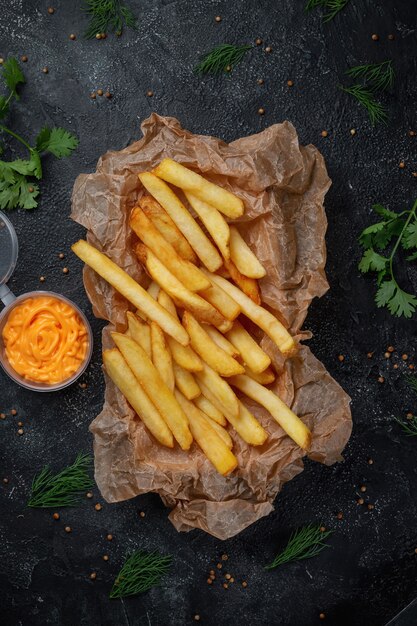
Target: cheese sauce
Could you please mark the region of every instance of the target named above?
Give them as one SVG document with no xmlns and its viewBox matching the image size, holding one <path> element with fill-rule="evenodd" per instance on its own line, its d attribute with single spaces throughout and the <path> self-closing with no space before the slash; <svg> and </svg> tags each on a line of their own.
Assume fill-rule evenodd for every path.
<svg viewBox="0 0 417 626">
<path fill-rule="evenodd" d="M 52 385 L 63 381 L 71 377 L 80 367 L 86 356 L 89 343 L 87 330 L 76 310 L 68 304 L 52 296 L 30 297 L 10 312 L 2 333 L 7 359 L 14 370 L 23 377 L 28 380 Z"/>
</svg>

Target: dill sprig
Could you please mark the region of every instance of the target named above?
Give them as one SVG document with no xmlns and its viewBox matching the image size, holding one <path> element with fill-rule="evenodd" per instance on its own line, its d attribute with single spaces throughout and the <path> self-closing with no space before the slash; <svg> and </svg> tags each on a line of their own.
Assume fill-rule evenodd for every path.
<svg viewBox="0 0 417 626">
<path fill-rule="evenodd" d="M 374 94 L 367 88 L 359 84 L 356 84 L 350 87 L 347 87 L 340 85 L 341 90 L 351 95 L 367 110 L 372 126 L 375 126 L 378 122 L 387 123 L 388 115 L 385 107 L 375 99 Z"/>
<path fill-rule="evenodd" d="M 334 531 L 330 530 L 321 530 L 322 527 L 319 523 L 318 525 L 310 524 L 295 531 L 291 536 L 285 548 L 275 558 L 269 565 L 265 566 L 265 569 L 270 570 L 289 562 L 311 558 L 320 553 L 324 548 L 329 546 L 323 541 Z"/>
<path fill-rule="evenodd" d="M 323 7 L 328 11 L 324 13 L 323 18 L 323 22 L 329 22 L 348 4 L 349 0 L 308 0 L 305 9 L 309 11 L 317 7 Z"/>
<path fill-rule="evenodd" d="M 417 436 L 417 417 L 415 416 L 414 416 L 410 419 L 404 419 L 396 417 L 394 417 L 394 419 L 401 427 L 407 436 Z"/>
<path fill-rule="evenodd" d="M 404 376 L 408 385 L 416 394 L 417 392 L 417 377 L 411 374 L 408 374 Z"/>
<path fill-rule="evenodd" d="M 199 63 L 195 68 L 195 72 L 199 74 L 210 74 L 217 75 L 223 72 L 231 71 L 243 58 L 247 51 L 251 49 L 252 45 L 243 45 L 239 46 L 228 44 L 221 44 L 202 57 Z"/>
<path fill-rule="evenodd" d="M 122 33 L 124 27 L 136 28 L 136 18 L 132 11 L 120 0 L 85 0 L 85 12 L 90 16 L 90 24 L 84 34 L 85 37 L 90 39 L 96 37 L 97 34 L 106 33 L 110 31 L 115 32 L 119 37 Z"/>
<path fill-rule="evenodd" d="M 347 75 L 354 79 L 363 78 L 367 83 L 371 85 L 374 91 L 384 91 L 392 88 L 394 82 L 395 74 L 391 59 L 377 64 L 365 64 L 352 67 L 346 71 Z"/>
<path fill-rule="evenodd" d="M 44 467 L 38 475 L 33 479 L 31 496 L 28 502 L 28 506 L 33 508 L 66 507 L 76 505 L 79 501 L 81 495 L 86 491 L 93 487 L 94 482 L 90 477 L 88 473 L 92 463 L 91 456 L 79 452 L 73 464 L 63 469 L 57 474 L 53 474 L 48 466 Z"/>
<path fill-rule="evenodd" d="M 163 576 L 168 572 L 173 558 L 169 555 L 162 555 L 155 551 L 150 553 L 139 550 L 130 555 L 125 562 L 116 578 L 110 593 L 110 598 L 119 598 L 136 595 L 144 592 L 155 586 L 159 585 Z"/>
</svg>

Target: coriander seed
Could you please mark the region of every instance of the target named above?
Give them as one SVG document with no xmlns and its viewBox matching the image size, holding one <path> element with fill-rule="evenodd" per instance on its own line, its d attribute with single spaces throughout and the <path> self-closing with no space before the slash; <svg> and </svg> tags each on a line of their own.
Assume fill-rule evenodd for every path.
<svg viewBox="0 0 417 626">
<path fill-rule="evenodd" d="M 344 355 L 340 354 L 339 356 L 338 354 L 338 360 L 341 362 L 343 362 L 345 359 Z"/>
<path fill-rule="evenodd" d="M 395 350 L 396 349 L 392 346 L 389 346 L 387 349 L 388 352 L 393 353 Z"/>
<path fill-rule="evenodd" d="M 110 534 L 108 534 L 106 538 L 108 541 L 112 541 L 113 540 L 113 536 Z"/>
<path fill-rule="evenodd" d="M 257 79 L 257 84 L 259 85 L 263 85 L 264 83 L 264 79 L 260 78 L 261 79 Z"/>
<path fill-rule="evenodd" d="M 356 131 L 353 127 L 350 131 L 350 133 L 353 137 L 356 133 Z"/>
<path fill-rule="evenodd" d="M 70 533 L 72 532 L 72 528 L 70 526 L 66 526 L 65 528 L 65 532 Z"/>
<path fill-rule="evenodd" d="M 379 41 L 379 35 L 377 34 L 372 34 L 372 37 L 371 37 L 373 41 Z"/>
<path fill-rule="evenodd" d="M 320 620 L 324 620 L 326 616 L 325 617 L 325 613 L 321 612 L 319 615 Z"/>
<path fill-rule="evenodd" d="M 268 46 L 265 48 L 265 52 L 268 53 L 272 52 L 272 47 L 270 46 Z"/>
<path fill-rule="evenodd" d="M 388 36 L 388 40 L 391 41 L 393 41 L 395 38 L 394 34 L 389 34 Z"/>
<path fill-rule="evenodd" d="M 372 510 L 374 509 L 374 505 L 370 503 L 370 504 L 367 505 L 368 510 Z"/>
<path fill-rule="evenodd" d="M 107 99 L 111 99 L 112 97 L 112 93 L 108 91 L 106 91 L 105 94 L 104 94 Z"/>
<path fill-rule="evenodd" d="M 86 497 L 90 499 L 93 498 L 93 493 L 91 492 L 87 492 L 86 495 Z"/>
<path fill-rule="evenodd" d="M 154 93 L 152 90 L 148 90 L 146 95 L 148 96 L 146 97 L 153 97 Z"/>
<path fill-rule="evenodd" d="M 207 584 L 211 585 L 213 581 L 212 580 L 211 578 L 208 578 L 206 582 L 207 582 Z"/>
<path fill-rule="evenodd" d="M 59 520 L 60 518 L 60 517 L 59 513 L 54 513 L 53 515 L 53 519 L 55 520 Z"/>
<path fill-rule="evenodd" d="M 378 380 L 379 383 L 383 384 L 385 382 L 385 378 L 383 376 L 379 376 L 377 380 Z"/>
<path fill-rule="evenodd" d="M 103 97 L 103 93 L 104 93 L 102 89 L 98 89 L 97 91 L 97 95 L 101 97 L 102 95 Z"/>
<path fill-rule="evenodd" d="M 47 10 L 50 15 L 54 14 L 55 10 L 53 7 L 49 7 Z"/>
<path fill-rule="evenodd" d="M 96 94 L 97 93 L 93 92 L 90 94 L 90 98 L 92 99 L 96 99 Z"/>
<path fill-rule="evenodd" d="M 103 37 L 102 36 L 100 33 L 97 33 L 95 36 L 96 39 L 99 40 Z"/>
<path fill-rule="evenodd" d="M 144 518 L 145 517 L 145 513 L 144 511 L 140 511 L 139 515 L 140 515 L 141 518 Z"/>
<path fill-rule="evenodd" d="M 401 169 L 404 169 L 405 167 L 405 162 L 401 161 L 399 164 L 399 168 Z"/>
<path fill-rule="evenodd" d="M 9 480 L 6 476 L 4 479 L 3 477 L 3 482 L 4 484 L 8 484 L 9 482 Z"/>
<path fill-rule="evenodd" d="M 106 554 L 107 555 L 103 555 L 103 559 L 104 561 L 108 561 L 109 560 L 109 556 Z"/>
<path fill-rule="evenodd" d="M 263 42 L 261 38 L 257 38 L 255 41 L 255 43 L 257 46 L 262 45 Z"/>
<path fill-rule="evenodd" d="M 71 40 L 75 40 L 76 39 L 76 35 L 73 33 L 72 32 L 69 36 L 70 41 Z"/>
<path fill-rule="evenodd" d="M 223 561 L 227 561 L 229 557 L 228 556 L 227 554 L 223 554 L 221 557 L 222 562 Z"/>
<path fill-rule="evenodd" d="M 17 415 L 17 410 L 13 408 L 12 410 L 11 408 L 11 415 L 13 416 Z"/>
<path fill-rule="evenodd" d="M 287 85 L 288 87 L 292 87 L 294 84 L 292 80 L 287 80 Z"/>
<path fill-rule="evenodd" d="M 90 579 L 93 580 L 95 580 L 97 576 L 98 575 L 94 572 L 93 571 L 90 575 Z"/>
<path fill-rule="evenodd" d="M 60 258 L 58 259 L 64 259 L 65 257 L 64 253 L 59 253 L 58 257 Z"/>
<path fill-rule="evenodd" d="M 265 109 L 261 107 L 261 108 L 258 109 L 258 114 L 261 115 L 261 116 L 265 114 Z"/>
<path fill-rule="evenodd" d="M 100 511 L 102 509 L 102 505 L 99 503 L 95 504 L 95 507 L 94 507 L 96 511 Z"/>
<path fill-rule="evenodd" d="M 326 137 L 328 136 L 328 132 L 327 130 L 323 130 L 322 132 L 321 130 L 321 136 L 325 138 Z"/>
<path fill-rule="evenodd" d="M 359 505 L 363 505 L 364 504 L 364 500 L 363 498 L 359 498 L 357 501 L 358 506 Z"/>
<path fill-rule="evenodd" d="M 24 430 L 21 428 L 19 428 L 17 432 L 18 435 L 21 436 L 24 434 Z"/>
<path fill-rule="evenodd" d="M 22 63 L 23 62 L 27 62 L 28 61 L 28 57 L 25 55 L 24 54 L 21 58 Z"/>
<path fill-rule="evenodd" d="M 360 491 L 363 493 L 367 491 L 367 489 L 365 485 L 363 485 L 360 487 Z"/>
<path fill-rule="evenodd" d="M 220 17 L 219 15 L 215 17 L 215 21 L 218 23 L 221 22 L 222 19 L 221 16 Z"/>
<path fill-rule="evenodd" d="M 44 74 L 48 74 L 49 73 L 49 69 L 46 65 L 43 69 L 42 67 L 42 71 Z"/>
<path fill-rule="evenodd" d="M 246 581 L 243 581 L 242 583 L 242 587 L 246 588 L 248 584 Z"/>
<path fill-rule="evenodd" d="M 337 518 L 338 520 L 342 520 L 343 518 L 343 514 L 341 511 L 337 513 Z"/>
<path fill-rule="evenodd" d="M 62 271 L 64 274 L 68 274 L 69 273 L 69 269 L 66 267 L 65 266 L 62 270 Z"/>
<path fill-rule="evenodd" d="M 401 358 L 402 358 L 403 362 L 404 361 L 408 360 L 408 356 L 407 354 L 403 354 Z"/>
</svg>

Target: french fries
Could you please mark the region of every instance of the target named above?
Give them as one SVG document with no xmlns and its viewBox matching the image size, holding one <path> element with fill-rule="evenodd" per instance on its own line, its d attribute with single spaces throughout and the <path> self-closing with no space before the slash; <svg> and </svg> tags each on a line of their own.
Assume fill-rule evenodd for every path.
<svg viewBox="0 0 417 626">
<path fill-rule="evenodd" d="M 211 390 L 211 388 L 205 385 L 203 380 L 199 378 L 198 383 L 201 391 L 201 395 L 209 401 L 217 410 L 222 416 L 226 413 L 228 409 L 221 403 L 216 394 L 216 392 Z M 220 424 L 223 425 L 225 424 Z"/>
<path fill-rule="evenodd" d="M 213 206 L 221 212 L 231 218 L 238 218 L 243 214 L 244 210 L 243 201 L 234 194 L 215 184 L 208 181 L 200 175 L 171 159 L 166 158 L 152 171 L 160 178 L 174 185 L 191 193 L 207 203 Z"/>
<path fill-rule="evenodd" d="M 192 347 L 207 364 L 222 376 L 232 376 L 240 373 L 244 373 L 244 368 L 232 357 L 215 343 L 198 322 L 189 312 L 185 311 L 183 315 L 182 322 L 190 337 Z"/>
<path fill-rule="evenodd" d="M 201 393 L 199 396 L 194 399 L 194 404 L 204 413 L 214 421 L 218 423 L 219 425 L 224 426 L 228 423 L 222 413 Z"/>
<path fill-rule="evenodd" d="M 223 278 L 215 274 L 211 274 L 210 279 L 215 282 L 229 294 L 240 306 L 243 313 L 256 324 L 272 339 L 283 354 L 287 354 L 295 349 L 295 344 L 294 340 L 282 324 L 267 310 L 257 305 L 239 289 Z"/>
<path fill-rule="evenodd" d="M 260 305 L 261 303 L 261 298 L 258 284 L 256 279 L 250 278 L 242 274 L 238 269 L 232 260 L 228 260 L 224 259 L 224 265 L 229 274 L 233 281 L 255 304 Z"/>
<path fill-rule="evenodd" d="M 263 445 L 268 437 L 268 434 L 259 422 L 244 404 L 239 399 L 239 417 L 229 416 L 227 418 L 230 423 L 243 440 L 250 445 L 256 446 Z"/>
<path fill-rule="evenodd" d="M 150 358 L 152 357 L 151 336 L 150 327 L 148 323 L 142 321 L 135 315 L 132 312 L 128 311 L 126 315 L 128 323 L 128 334 L 144 349 L 146 353 Z"/>
<path fill-rule="evenodd" d="M 159 373 L 146 353 L 133 339 L 117 332 L 112 332 L 112 337 L 134 375 L 138 379 L 146 394 L 153 402 L 177 441 L 183 450 L 189 450 L 193 439 L 188 425 L 188 421 L 186 416 L 170 390 L 166 385 Z"/>
<path fill-rule="evenodd" d="M 174 339 L 168 336 L 166 338 L 174 361 L 183 368 L 191 372 L 196 371 L 201 371 L 203 366 L 200 358 L 193 350 L 190 345 L 186 346 L 181 345 Z M 158 302 L 169 312 L 178 319 L 175 305 L 170 297 L 161 289 L 158 298 Z"/>
<path fill-rule="evenodd" d="M 206 417 L 190 402 L 177 390 L 175 390 L 175 395 L 184 412 L 188 415 L 190 428 L 195 440 L 206 456 L 214 466 L 219 473 L 225 476 L 231 473 L 237 466 L 237 459 L 218 434 L 213 428 Z"/>
<path fill-rule="evenodd" d="M 228 431 L 222 426 L 202 412 L 202 414 L 209 424 L 221 438 L 226 445 L 230 450 L 233 448 L 233 441 Z"/>
<path fill-rule="evenodd" d="M 311 444 L 311 432 L 294 412 L 277 396 L 270 390 L 264 387 L 246 375 L 239 375 L 234 377 L 230 380 L 231 384 L 264 407 L 272 416 L 288 435 L 296 443 L 303 449 L 308 451 Z"/>
<path fill-rule="evenodd" d="M 157 257 L 186 287 L 192 291 L 199 291 L 206 289 L 210 286 L 210 282 L 204 274 L 194 265 L 188 261 L 186 261 L 179 256 L 172 245 L 162 236 L 158 230 L 139 207 L 135 207 L 131 212 L 130 225 L 133 230 L 142 241 Z"/>
<path fill-rule="evenodd" d="M 248 368 L 246 368 L 246 375 L 263 385 L 267 385 L 272 383 L 275 379 L 275 375 L 272 368 L 268 367 L 268 368 L 261 372 L 257 373 L 254 372 Z"/>
<path fill-rule="evenodd" d="M 200 320 L 208 324 L 212 324 L 221 329 L 227 321 L 213 306 L 197 294 L 189 290 L 174 276 L 171 273 L 147 247 L 142 244 L 138 244 L 135 249 L 136 253 L 145 266 L 149 274 L 172 299 L 191 312 Z"/>
<path fill-rule="evenodd" d="M 172 391 L 174 390 L 175 383 L 173 366 L 171 354 L 166 344 L 164 333 L 156 322 L 151 322 L 150 328 L 151 332 L 152 361 L 156 369 L 157 369 L 168 388 Z"/>
<path fill-rule="evenodd" d="M 260 262 L 244 240 L 235 226 L 230 226 L 230 256 L 233 262 L 241 274 L 250 278 L 256 279 L 261 278 L 266 275 L 266 271 Z"/>
<path fill-rule="evenodd" d="M 239 351 L 236 348 L 225 336 L 212 326 L 208 326 L 206 325 L 205 329 L 207 333 L 216 344 L 231 356 L 234 358 L 238 358 L 240 355 Z"/>
<path fill-rule="evenodd" d="M 228 224 L 222 215 L 217 209 L 195 196 L 190 192 L 184 191 L 185 196 L 191 206 L 197 214 L 218 247 L 223 258 L 228 259 L 230 258 L 230 249 L 229 245 L 230 237 L 230 230 Z"/>
<path fill-rule="evenodd" d="M 168 427 L 156 408 L 148 397 L 140 384 L 137 380 L 118 349 L 112 349 L 103 351 L 103 361 L 107 373 L 148 429 L 157 440 L 163 445 L 170 448 L 174 447 L 174 442 L 172 434 Z"/>
<path fill-rule="evenodd" d="M 258 373 L 264 371 L 271 363 L 271 359 L 262 349 L 253 338 L 239 322 L 235 321 L 231 330 L 226 333 L 227 339 L 233 344 L 240 354 L 244 364 L 248 366 L 253 372 Z"/>
<path fill-rule="evenodd" d="M 222 260 L 219 253 L 189 212 L 169 186 L 162 180 L 153 174 L 146 172 L 139 175 L 140 181 L 147 190 L 164 208 L 176 225 L 186 238 L 197 255 L 205 266 L 211 271 L 216 271 L 222 264 Z"/>
<path fill-rule="evenodd" d="M 80 240 L 71 246 L 73 251 L 77 256 L 94 270 L 128 300 L 149 318 L 158 323 L 165 332 L 176 339 L 180 343 L 188 346 L 189 338 L 185 330 L 179 322 L 162 307 L 132 278 L 105 255 L 84 240 Z"/>
<path fill-rule="evenodd" d="M 203 362 L 203 369 L 201 372 L 197 372 L 195 375 L 199 384 L 202 383 L 205 387 L 209 389 L 212 395 L 211 397 L 205 396 L 218 408 L 220 404 L 223 408 L 223 414 L 227 417 L 229 414 L 237 417 L 239 413 L 238 401 L 236 396 L 229 384 L 214 371 L 210 366 Z M 213 395 L 217 399 L 213 402 Z"/>
<path fill-rule="evenodd" d="M 240 306 L 222 289 L 216 284 L 211 282 L 208 288 L 200 292 L 201 297 L 214 306 L 227 320 L 232 321 L 240 314 Z"/>
<path fill-rule="evenodd" d="M 148 293 L 154 300 L 158 300 L 158 297 L 160 289 L 159 285 L 154 281 L 151 281 L 151 282 L 147 290 Z"/>
<path fill-rule="evenodd" d="M 182 392 L 185 397 L 189 400 L 197 399 L 200 395 L 201 391 L 192 374 L 188 371 L 176 363 L 174 363 L 173 368 L 175 379 L 175 384 L 178 389 Z"/>
<path fill-rule="evenodd" d="M 198 259 L 187 240 L 167 213 L 161 206 L 152 196 L 145 194 L 139 201 L 139 205 L 144 213 L 152 222 L 162 235 L 174 248 L 179 255 L 184 259 L 192 263 L 196 264 Z"/>
</svg>

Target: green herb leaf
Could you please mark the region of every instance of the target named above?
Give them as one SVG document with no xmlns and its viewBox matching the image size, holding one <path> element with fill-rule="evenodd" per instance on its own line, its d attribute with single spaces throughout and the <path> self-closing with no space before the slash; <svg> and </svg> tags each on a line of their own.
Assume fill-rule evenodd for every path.
<svg viewBox="0 0 417 626">
<path fill-rule="evenodd" d="M 305 9 L 309 11 L 317 7 L 323 7 L 328 10 L 323 17 L 323 21 L 326 22 L 330 21 L 348 4 L 349 0 L 308 0 Z"/>
<path fill-rule="evenodd" d="M 378 214 L 382 217 L 384 217 L 387 219 L 394 219 L 398 218 L 398 214 L 392 211 L 387 209 L 380 204 L 377 203 L 372 206 L 372 209 Z"/>
<path fill-rule="evenodd" d="M 217 75 L 227 71 L 229 67 L 232 68 L 236 66 L 244 57 L 248 50 L 252 49 L 252 45 L 243 45 L 239 46 L 227 44 L 221 44 L 202 57 L 200 63 L 195 68 L 195 72 L 199 74 L 210 74 Z"/>
<path fill-rule="evenodd" d="M 28 506 L 38 508 L 62 507 L 75 506 L 80 500 L 81 495 L 93 487 L 94 482 L 90 477 L 88 473 L 92 463 L 92 458 L 88 455 L 80 453 L 76 458 L 73 464 L 65 468 L 54 476 L 48 466 L 44 467 L 40 473 L 33 479 L 31 496 L 28 502 Z"/>
<path fill-rule="evenodd" d="M 121 35 L 125 27 L 136 28 L 136 18 L 131 9 L 121 2 L 121 0 L 85 0 L 85 10 L 90 18 L 90 22 L 89 26 L 84 34 L 85 37 L 90 39 L 96 37 L 97 34 L 106 33 L 110 31 L 114 32 L 118 35 Z"/>
<path fill-rule="evenodd" d="M 386 306 L 393 296 L 396 290 L 396 284 L 394 280 L 388 280 L 381 283 L 379 288 L 375 296 L 375 302 L 379 308 Z"/>
<path fill-rule="evenodd" d="M 412 390 L 416 393 L 417 393 L 417 376 L 410 374 L 406 374 L 405 377 L 407 383 Z"/>
<path fill-rule="evenodd" d="M 37 202 L 35 199 L 39 194 L 39 189 L 37 185 L 28 182 L 25 176 L 15 173 L 12 182 L 6 180 L 0 181 L 0 209 L 12 209 L 18 207 L 18 206 L 23 209 L 31 209 L 37 207 Z"/>
<path fill-rule="evenodd" d="M 349 87 L 339 86 L 342 91 L 351 95 L 366 109 L 372 125 L 373 126 L 381 122 L 385 124 L 387 123 L 388 115 L 384 106 L 375 100 L 374 93 L 362 85 L 356 84 Z"/>
<path fill-rule="evenodd" d="M 159 585 L 163 576 L 169 571 L 172 561 L 172 557 L 168 555 L 162 555 L 156 552 L 147 553 L 143 551 L 137 551 L 127 558 L 115 581 L 112 589 L 110 593 L 110 598 L 119 598 L 137 595 L 146 591 L 155 586 Z"/>
<path fill-rule="evenodd" d="M 411 223 L 406 227 L 404 231 L 404 235 L 402 240 L 402 244 L 405 249 L 409 249 L 417 246 L 417 220 L 416 222 Z"/>
<path fill-rule="evenodd" d="M 371 271 L 380 271 L 385 269 L 388 259 L 375 252 L 372 248 L 368 248 L 365 252 L 358 266 L 359 270 L 364 273 Z"/>
<path fill-rule="evenodd" d="M 355 79 L 362 78 L 371 85 L 373 91 L 382 91 L 392 88 L 395 75 L 391 59 L 377 64 L 369 64 L 359 65 L 351 68 L 346 71 L 347 75 Z"/>
<path fill-rule="evenodd" d="M 412 261 L 417 260 L 417 251 L 415 252 L 411 255 L 407 257 L 407 261 Z"/>
<path fill-rule="evenodd" d="M 405 316 L 403 317 L 410 318 L 413 314 L 417 307 L 417 298 L 412 294 L 408 293 L 404 291 L 397 285 L 396 286 L 397 288 L 395 294 L 387 304 L 389 311 L 394 315 L 398 317 Z"/>
<path fill-rule="evenodd" d="M 328 546 L 324 541 L 333 531 L 329 530 L 321 531 L 322 526 L 319 524 L 317 525 L 309 525 L 296 530 L 291 536 L 286 546 L 281 553 L 279 553 L 271 563 L 264 568 L 268 570 L 274 569 L 280 565 L 293 561 L 311 558 L 315 556 Z"/>
<path fill-rule="evenodd" d="M 394 417 L 394 419 L 401 427 L 407 436 L 417 436 L 417 417 L 415 416 L 414 416 L 410 419 L 403 419 L 396 417 Z"/>
<path fill-rule="evenodd" d="M 9 112 L 9 108 L 8 99 L 7 100 L 4 96 L 0 96 L 0 119 L 4 118 L 8 113 Z"/>
<path fill-rule="evenodd" d="M 19 96 L 16 90 L 17 86 L 21 84 L 25 83 L 25 79 L 18 62 L 15 57 L 11 57 L 4 62 L 2 66 L 3 70 L 3 78 L 5 83 L 8 88 L 13 94 L 16 99 L 19 99 Z"/>
<path fill-rule="evenodd" d="M 77 146 L 79 142 L 75 136 L 62 128 L 51 128 L 45 127 L 40 132 L 36 140 L 36 147 L 39 152 L 49 152 L 58 158 L 69 156 L 71 153 Z"/>
</svg>

